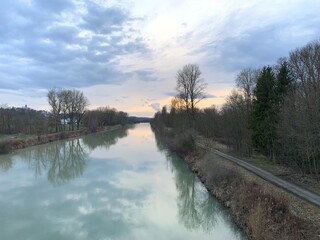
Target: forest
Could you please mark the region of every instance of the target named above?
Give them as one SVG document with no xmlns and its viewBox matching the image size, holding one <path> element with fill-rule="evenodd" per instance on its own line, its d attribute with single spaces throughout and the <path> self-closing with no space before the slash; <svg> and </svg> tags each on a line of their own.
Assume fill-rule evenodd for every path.
<svg viewBox="0 0 320 240">
<path fill-rule="evenodd" d="M 176 77 L 177 84 L 176 89 L 177 95 L 173 98 L 169 107 L 164 106 L 161 111 L 155 114 L 153 122 L 160 128 L 174 129 L 177 134 L 197 133 L 227 145 L 231 149 L 239 154 L 249 156 L 255 153 L 262 154 L 272 161 L 296 168 L 306 174 L 313 174 L 319 178 L 320 170 L 320 40 L 315 40 L 302 47 L 292 50 L 287 57 L 281 58 L 273 65 L 263 66 L 257 69 L 253 68 L 245 68 L 239 72 L 235 78 L 235 88 L 227 98 L 222 107 L 213 106 L 209 108 L 201 109 L 197 108 L 196 104 L 205 97 L 206 84 L 201 77 L 201 72 L 197 64 L 188 64 L 178 71 Z"/>
</svg>

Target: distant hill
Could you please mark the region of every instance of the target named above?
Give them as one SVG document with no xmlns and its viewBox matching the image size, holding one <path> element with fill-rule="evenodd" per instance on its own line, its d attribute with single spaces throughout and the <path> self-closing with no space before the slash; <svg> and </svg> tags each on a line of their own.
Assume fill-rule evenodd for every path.
<svg viewBox="0 0 320 240">
<path fill-rule="evenodd" d="M 128 119 L 130 123 L 148 123 L 150 122 L 152 118 L 147 117 L 143 117 L 129 116 Z"/>
</svg>

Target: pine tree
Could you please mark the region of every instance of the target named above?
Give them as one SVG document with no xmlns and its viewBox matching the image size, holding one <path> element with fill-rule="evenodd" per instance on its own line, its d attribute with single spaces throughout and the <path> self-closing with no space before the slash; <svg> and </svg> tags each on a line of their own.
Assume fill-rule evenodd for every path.
<svg viewBox="0 0 320 240">
<path fill-rule="evenodd" d="M 284 106 L 285 98 L 290 91 L 291 90 L 293 90 L 293 78 L 288 66 L 288 64 L 286 61 L 282 61 L 278 63 L 279 68 L 278 69 L 276 81 L 275 95 L 276 99 L 275 106 L 275 114 L 276 114 L 275 118 L 277 126 L 277 131 L 276 148 L 273 150 L 277 152 L 277 155 L 282 155 L 284 151 L 283 138 L 282 128 L 281 123 L 281 119 L 283 116 L 283 111 L 286 106 Z"/>
<path fill-rule="evenodd" d="M 253 103 L 252 128 L 253 132 L 252 137 L 253 145 L 261 152 L 267 155 L 274 160 L 274 152 L 276 140 L 277 111 L 276 106 L 277 99 L 276 96 L 276 80 L 275 75 L 271 67 L 269 66 L 263 68 L 257 80 L 256 88 L 254 92 L 255 97 Z"/>
<path fill-rule="evenodd" d="M 293 82 L 293 78 L 292 78 L 288 65 L 289 64 L 285 61 L 283 61 L 279 63 L 280 67 L 278 73 L 277 72 L 276 87 L 275 92 L 279 106 L 280 108 L 283 103 L 284 98 L 286 94 L 291 87 Z"/>
</svg>

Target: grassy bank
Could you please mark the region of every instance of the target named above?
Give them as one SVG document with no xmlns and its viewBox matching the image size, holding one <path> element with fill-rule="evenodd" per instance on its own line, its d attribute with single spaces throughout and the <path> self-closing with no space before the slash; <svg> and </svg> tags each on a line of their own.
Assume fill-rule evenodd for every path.
<svg viewBox="0 0 320 240">
<path fill-rule="evenodd" d="M 195 138 L 192 132 L 177 135 L 171 130 L 165 130 L 161 135 L 171 148 L 182 155 L 191 168 L 199 177 L 210 192 L 214 195 L 228 208 L 236 223 L 244 229 L 252 239 L 320 239 L 320 209 L 293 196 L 276 187 L 253 174 L 215 155 L 196 148 L 195 142 Z"/>
<path fill-rule="evenodd" d="M 0 141 L 0 154 L 10 153 L 11 152 L 15 150 L 32 146 L 37 145 L 43 144 L 55 141 L 71 138 L 73 138 L 92 133 L 86 129 L 81 129 L 83 130 L 69 131 L 49 134 L 38 136 L 27 136 L 19 138 L 20 137 L 14 138 L 8 138 Z M 110 131 L 118 129 L 122 127 L 121 125 L 115 125 L 113 126 L 108 126 L 97 130 L 97 132 L 99 132 Z"/>
</svg>

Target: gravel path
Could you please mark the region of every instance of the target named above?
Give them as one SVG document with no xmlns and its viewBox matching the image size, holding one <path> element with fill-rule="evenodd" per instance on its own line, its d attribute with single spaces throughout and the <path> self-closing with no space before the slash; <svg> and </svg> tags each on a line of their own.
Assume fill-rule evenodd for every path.
<svg viewBox="0 0 320 240">
<path fill-rule="evenodd" d="M 302 199 L 314 204 L 315 205 L 319 207 L 320 207 L 320 196 L 307 190 L 286 181 L 277 177 L 266 171 L 256 167 L 238 158 L 231 156 L 220 151 L 214 149 L 208 148 L 201 144 L 198 144 L 199 146 L 216 154 L 217 155 L 229 160 L 233 162 L 251 172 L 262 178 L 267 181 L 275 185 L 280 187 L 285 190 L 301 198 Z"/>
</svg>

